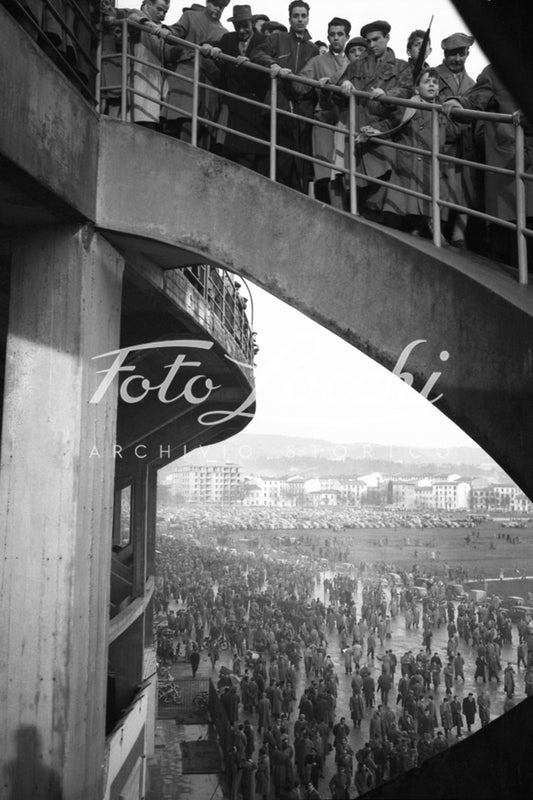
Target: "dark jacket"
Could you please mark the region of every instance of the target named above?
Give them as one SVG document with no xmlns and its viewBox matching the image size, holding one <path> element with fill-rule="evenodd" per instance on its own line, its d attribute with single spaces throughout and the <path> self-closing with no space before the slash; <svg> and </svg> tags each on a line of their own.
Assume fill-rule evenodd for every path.
<svg viewBox="0 0 533 800">
<path fill-rule="evenodd" d="M 280 67 L 288 69 L 295 74 L 299 72 L 311 58 L 319 54 L 318 48 L 314 45 L 308 32 L 305 32 L 303 38 L 297 37 L 292 30 L 287 33 L 279 32 L 267 37 L 251 54 L 251 60 L 267 68 L 277 63 Z M 312 99 L 298 94 L 292 87 L 291 81 L 286 80 L 279 83 L 280 100 L 283 96 L 292 110 L 304 116 L 313 116 L 314 104 Z"/>
<path fill-rule="evenodd" d="M 219 74 L 217 83 L 222 89 L 247 99 L 263 102 L 269 86 L 269 77 L 255 70 L 225 62 L 221 60 L 218 62 Z M 225 97 L 224 101 L 228 108 L 228 127 L 257 138 L 265 139 L 265 130 L 259 108 L 233 97 Z M 224 146 L 225 150 L 241 153 L 268 153 L 266 147 L 229 132 L 225 138 Z M 224 54 L 236 57 L 241 56 L 237 32 L 225 33 L 217 44 Z M 254 31 L 246 51 L 247 58 L 263 42 L 266 37 Z"/>
<path fill-rule="evenodd" d="M 509 114 L 517 111 L 517 105 L 510 93 L 495 73 L 493 68 L 489 65 L 481 72 L 475 85 L 459 100 L 464 107 L 469 109 Z M 516 219 L 514 176 L 485 172 L 485 212 L 506 220 Z M 513 124 L 488 122 L 483 126 L 485 141 L 485 163 L 513 170 L 515 153 Z M 522 119 L 525 131 L 525 170 L 530 173 L 533 171 L 533 129 L 526 119 Z M 533 216 L 533 181 L 524 181 L 526 198 L 526 216 Z"/>
</svg>

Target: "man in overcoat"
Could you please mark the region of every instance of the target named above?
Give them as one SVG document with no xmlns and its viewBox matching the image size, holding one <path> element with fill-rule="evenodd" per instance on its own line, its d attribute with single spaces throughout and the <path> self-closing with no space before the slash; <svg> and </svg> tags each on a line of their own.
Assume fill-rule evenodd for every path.
<svg viewBox="0 0 533 800">
<path fill-rule="evenodd" d="M 470 692 L 467 697 L 463 699 L 462 708 L 466 723 L 468 733 L 470 733 L 472 727 L 475 723 L 476 714 L 477 710 L 476 703 L 474 696 L 472 692 Z"/>
<path fill-rule="evenodd" d="M 459 32 L 451 35 L 442 40 L 443 62 L 436 67 L 439 77 L 439 91 L 438 102 L 442 103 L 451 98 L 462 98 L 474 85 L 475 81 L 466 73 L 465 64 L 469 54 L 469 48 L 475 43 L 472 36 Z M 449 162 L 443 162 L 442 168 L 443 176 L 448 188 L 449 199 L 459 205 L 478 206 L 478 199 L 476 191 L 479 176 L 469 168 Z M 444 155 L 472 160 L 476 160 L 474 151 L 473 126 L 470 121 L 454 128 L 448 128 L 445 143 L 442 149 Z M 446 232 L 453 246 L 463 247 L 465 243 L 467 216 L 451 210 Z"/>
<path fill-rule="evenodd" d="M 191 120 L 193 97 L 194 49 L 176 45 L 169 54 L 169 60 L 175 64 L 176 77 L 168 76 L 168 89 L 166 102 L 178 108 L 175 109 L 164 108 L 164 130 L 186 141 L 191 141 Z M 217 43 L 228 30 L 220 23 L 221 14 L 230 0 L 207 0 L 205 7 L 200 10 L 186 10 L 177 22 L 171 26 L 171 31 L 175 36 L 197 45 Z M 200 90 L 199 95 L 199 115 L 213 120 L 218 113 L 219 99 L 213 91 Z M 200 81 L 209 83 L 214 71 L 212 61 L 202 58 L 200 66 Z"/>
<path fill-rule="evenodd" d="M 301 76 L 324 83 L 332 79 L 337 79 L 347 68 L 349 61 L 344 52 L 351 28 L 350 21 L 335 16 L 328 24 L 328 51 L 311 58 L 299 73 Z M 313 155 L 321 160 L 333 163 L 344 163 L 344 132 L 338 136 L 332 131 L 313 125 L 312 136 L 312 145 Z M 294 84 L 294 90 L 301 95 L 309 94 L 314 99 L 314 118 L 325 123 L 336 124 L 336 108 L 330 101 L 322 104 L 316 92 L 303 84 Z M 329 183 L 332 178 L 332 169 L 314 164 L 314 198 L 330 203 Z M 325 100 L 331 99 L 326 95 Z"/>
<path fill-rule="evenodd" d="M 512 114 L 519 111 L 517 104 L 506 87 L 499 78 L 490 64 L 482 71 L 473 87 L 462 97 L 449 101 L 447 107 L 457 106 L 480 111 L 490 111 L 505 114 Z M 515 176 L 489 172 L 485 173 L 484 187 L 485 203 L 484 212 L 504 220 L 516 221 L 517 215 Z M 483 127 L 485 158 L 485 163 L 497 167 L 514 170 L 515 158 L 515 132 L 513 123 L 497 122 L 486 122 Z M 501 227 L 496 224 L 490 224 L 491 257 L 516 265 L 517 259 L 516 233 Z M 525 172 L 533 173 L 533 125 L 521 115 L 521 123 L 524 129 L 524 152 Z M 526 224 L 528 228 L 533 228 L 533 181 L 527 180 L 524 183 Z M 529 269 L 533 269 L 533 248 L 529 242 L 528 249 L 528 259 Z"/>
<path fill-rule="evenodd" d="M 389 45 L 391 25 L 382 19 L 363 25 L 359 34 L 368 41 L 369 55 L 350 64 L 338 82 L 346 96 L 350 95 L 353 89 L 371 93 L 371 98 L 357 99 L 357 126 L 359 131 L 366 126 L 371 125 L 389 116 L 393 107 L 380 102 L 379 98 L 384 95 L 390 95 L 392 90 L 396 88 L 396 95 L 407 98 L 411 95 L 410 87 L 399 87 L 400 79 L 407 66 L 405 60 L 397 58 Z M 392 170 L 391 150 L 370 140 L 357 147 L 357 170 L 371 177 L 388 180 Z M 358 196 L 362 206 L 363 214 L 371 215 L 381 211 L 384 197 L 384 188 L 360 179 L 358 183 L 359 191 Z"/>
<path fill-rule="evenodd" d="M 270 68 L 271 76 L 286 79 L 289 75 L 299 73 L 310 59 L 319 54 L 319 50 L 313 43 L 307 30 L 310 6 L 303 0 L 293 0 L 289 6 L 289 16 L 290 30 L 286 33 L 275 33 L 265 39 L 250 55 L 253 62 Z M 278 144 L 294 151 L 307 155 L 311 155 L 311 133 L 309 124 L 283 115 L 278 115 L 277 138 Z M 310 162 L 297 158 L 291 154 L 277 152 L 277 180 L 297 190 L 307 194 L 312 171 Z M 292 81 L 284 80 L 278 84 L 278 108 L 306 117 L 311 117 L 313 113 L 313 103 L 307 98 L 307 94 L 300 95 L 294 90 Z"/>
<path fill-rule="evenodd" d="M 221 154 L 264 175 L 268 175 L 268 146 L 266 140 L 266 128 L 263 116 L 259 108 L 244 100 L 263 102 L 269 86 L 268 77 L 255 70 L 243 67 L 243 63 L 249 59 L 251 53 L 263 42 L 265 37 L 253 28 L 251 7 L 247 5 L 235 5 L 229 21 L 233 24 L 235 30 L 230 33 L 225 33 L 211 52 L 216 55 L 220 51 L 239 60 L 235 63 L 220 60 L 216 62 L 219 72 L 216 82 L 222 89 L 245 99 L 240 101 L 237 97 L 223 97 L 223 107 L 227 109 L 227 114 L 221 114 L 221 120 L 233 131 L 217 135 Z M 238 132 L 264 140 L 264 144 L 240 136 Z"/>
</svg>

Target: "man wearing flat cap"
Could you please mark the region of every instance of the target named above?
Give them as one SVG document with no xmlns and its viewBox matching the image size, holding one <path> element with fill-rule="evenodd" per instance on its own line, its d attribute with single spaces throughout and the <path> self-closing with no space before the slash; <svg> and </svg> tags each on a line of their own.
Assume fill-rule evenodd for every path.
<svg viewBox="0 0 533 800">
<path fill-rule="evenodd" d="M 459 32 L 442 39 L 443 61 L 436 69 L 439 76 L 439 91 L 438 102 L 443 103 L 451 98 L 461 98 L 474 86 L 475 82 L 466 72 L 465 63 L 469 54 L 469 48 L 475 42 L 472 36 Z M 480 176 L 477 171 L 449 162 L 443 162 L 442 169 L 443 179 L 448 189 L 451 202 L 472 207 L 478 207 L 479 183 Z M 472 122 L 449 128 L 443 150 L 445 155 L 472 160 L 477 160 L 474 149 L 473 128 Z M 444 229 L 445 235 L 455 247 L 464 248 L 467 224 L 467 216 L 450 210 Z M 444 211 L 443 218 L 448 213 Z"/>
<path fill-rule="evenodd" d="M 437 68 L 440 83 L 439 102 L 443 102 L 450 97 L 463 96 L 476 82 L 465 72 L 465 63 L 469 54 L 469 48 L 474 42 L 473 37 L 463 33 L 455 33 L 442 40 L 441 45 L 444 53 L 443 62 Z"/>
<path fill-rule="evenodd" d="M 401 76 L 407 65 L 405 61 L 396 57 L 389 45 L 391 25 L 383 20 L 377 20 L 362 26 L 360 34 L 366 40 L 369 52 L 368 56 L 351 63 L 339 81 L 345 95 L 349 96 L 353 88 L 370 93 L 373 98 L 357 100 L 359 130 L 365 126 L 371 126 L 389 116 L 394 110 L 394 106 L 379 102 L 379 96 L 390 95 L 393 89 L 396 96 L 409 98 L 411 94 L 409 87 L 400 86 Z M 357 150 L 358 169 L 371 177 L 388 180 L 392 172 L 391 150 L 373 141 L 369 141 Z M 374 217 L 381 212 L 385 192 L 384 188 L 365 181 L 358 180 L 358 194 L 363 215 Z"/>
</svg>

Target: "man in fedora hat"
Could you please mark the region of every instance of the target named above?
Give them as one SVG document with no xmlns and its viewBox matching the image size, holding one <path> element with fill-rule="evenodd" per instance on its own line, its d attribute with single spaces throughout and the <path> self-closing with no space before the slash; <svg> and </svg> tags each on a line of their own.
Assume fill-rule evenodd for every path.
<svg viewBox="0 0 533 800">
<path fill-rule="evenodd" d="M 220 52 L 238 59 L 237 65 L 220 59 L 217 63 L 219 71 L 218 85 L 226 91 L 240 97 L 227 97 L 223 100 L 228 113 L 221 115 L 221 121 L 232 130 L 217 138 L 221 154 L 234 161 L 263 174 L 268 175 L 268 145 L 252 141 L 241 134 L 260 139 L 266 139 L 263 119 L 257 107 L 245 101 L 246 99 L 262 103 L 268 88 L 268 78 L 258 71 L 242 67 L 242 63 L 249 59 L 249 54 L 264 41 L 265 37 L 254 29 L 252 11 L 250 5 L 235 5 L 229 20 L 233 25 L 234 31 L 223 35 L 212 54 L 216 55 Z"/>
</svg>

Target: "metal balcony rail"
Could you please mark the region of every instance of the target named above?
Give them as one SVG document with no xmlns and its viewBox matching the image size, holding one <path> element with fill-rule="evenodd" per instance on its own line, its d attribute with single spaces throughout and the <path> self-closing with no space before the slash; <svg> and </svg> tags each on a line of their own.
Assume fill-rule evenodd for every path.
<svg viewBox="0 0 533 800">
<path fill-rule="evenodd" d="M 100 22 L 100 3 L 95 0 L 53 0 L 5 0 L 4 5 L 37 44 L 50 56 L 65 75 L 86 98 L 96 105 L 98 92 L 97 79 L 99 72 Z"/>
<path fill-rule="evenodd" d="M 255 355 L 257 351 L 254 339 L 255 335 L 252 331 L 246 314 L 247 300 L 239 292 L 240 284 L 236 281 L 225 271 L 208 265 L 195 265 L 183 269 L 183 274 L 201 296 L 209 307 L 214 315 L 233 338 L 243 353 L 246 363 L 253 365 Z"/>
<path fill-rule="evenodd" d="M 193 78 L 134 56 L 128 31 L 151 33 L 150 29 L 126 18 L 114 23 L 121 26 L 121 52 L 107 53 L 101 55 L 102 73 L 107 62 L 120 67 L 120 83 L 108 84 L 102 80 L 100 88 L 101 108 L 109 97 L 120 97 L 120 120 L 135 121 L 134 98 L 140 97 L 158 104 L 160 109 L 170 109 L 191 122 L 191 144 L 198 146 L 199 126 L 227 133 L 236 133 L 240 138 L 263 145 L 269 151 L 269 178 L 276 181 L 276 161 L 279 153 L 287 153 L 298 159 L 331 169 L 344 175 L 348 186 L 350 213 L 357 215 L 357 181 L 362 180 L 420 198 L 430 203 L 433 243 L 438 247 L 442 247 L 441 222 L 441 209 L 450 209 L 514 231 L 516 235 L 519 283 L 528 283 L 527 237 L 533 237 L 533 230 L 527 228 L 525 182 L 533 180 L 533 174 L 525 172 L 524 133 L 520 113 L 505 114 L 455 109 L 450 116 L 458 121 L 483 120 L 489 123 L 505 123 L 513 126 L 515 146 L 514 170 L 445 155 L 440 152 L 439 121 L 442 105 L 384 96 L 379 97 L 380 102 L 430 111 L 432 115 L 431 150 L 423 150 L 379 138 L 379 148 L 416 153 L 430 160 L 431 192 L 426 194 L 370 176 L 356 170 L 355 144 L 358 133 L 358 99 L 372 99 L 369 93 L 353 89 L 348 101 L 347 126 L 331 125 L 278 107 L 278 77 L 273 77 L 268 68 L 223 54 L 217 55 L 217 60 L 239 65 L 239 69 L 250 69 L 263 73 L 270 80 L 270 103 L 266 104 L 225 91 L 201 79 L 202 47 L 172 35 L 165 37 L 165 43 L 179 46 L 193 51 Z M 465 168 L 507 176 L 514 182 L 515 220 L 500 219 L 485 212 L 442 199 L 440 195 L 441 165 L 455 163 Z M 348 166 L 342 166 L 277 144 L 278 120 L 288 118 L 338 134 L 342 130 L 346 141 Z M 249 105 L 251 114 L 262 112 L 269 117 L 269 138 L 262 139 L 229 127 L 219 120 L 210 119 L 200 114 L 201 98 L 211 93 L 222 99 L 230 97 Z M 190 85 L 192 100 L 192 112 L 166 102 L 162 90 L 166 75 Z M 158 97 L 135 85 L 135 65 L 157 71 L 162 79 Z M 332 85 L 324 86 L 316 81 L 291 74 L 280 80 L 303 84 L 321 92 L 342 95 L 340 87 Z"/>
</svg>

